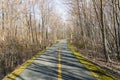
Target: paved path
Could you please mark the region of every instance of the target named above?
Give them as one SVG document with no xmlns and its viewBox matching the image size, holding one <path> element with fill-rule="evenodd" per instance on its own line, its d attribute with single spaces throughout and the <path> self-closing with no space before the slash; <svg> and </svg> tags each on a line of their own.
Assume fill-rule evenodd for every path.
<svg viewBox="0 0 120 80">
<path fill-rule="evenodd" d="M 61 57 L 60 57 L 61 62 L 60 62 L 62 67 L 61 68 L 62 73 L 61 71 L 62 80 L 95 80 L 95 79 L 89 72 L 79 61 L 80 60 L 77 60 L 70 50 L 67 45 L 67 41 L 64 40 L 59 43 L 55 45 L 50 48 L 42 55 L 38 58 L 28 67 L 14 80 L 58 80 L 59 69 L 58 66 L 59 61 L 58 56 L 58 48 L 60 48 L 60 53 Z"/>
</svg>

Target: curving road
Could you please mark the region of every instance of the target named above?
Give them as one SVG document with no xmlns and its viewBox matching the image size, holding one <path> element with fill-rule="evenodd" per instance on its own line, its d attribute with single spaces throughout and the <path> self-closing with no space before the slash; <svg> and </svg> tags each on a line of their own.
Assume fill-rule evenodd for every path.
<svg viewBox="0 0 120 80">
<path fill-rule="evenodd" d="M 66 40 L 62 40 L 62 41 L 48 49 L 45 53 L 38 58 L 29 66 L 14 80 L 97 80 L 90 74 L 89 70 L 84 67 L 83 64 L 80 63 L 72 53 L 68 47 L 67 42 Z M 58 47 L 60 50 L 60 58 L 58 52 L 58 51 Z M 61 75 L 61 76 L 59 79 L 58 76 Z"/>
</svg>

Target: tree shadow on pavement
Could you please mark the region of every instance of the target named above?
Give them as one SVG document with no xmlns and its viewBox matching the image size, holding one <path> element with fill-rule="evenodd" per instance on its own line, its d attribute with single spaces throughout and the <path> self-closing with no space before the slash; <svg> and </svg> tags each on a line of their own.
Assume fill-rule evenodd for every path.
<svg viewBox="0 0 120 80">
<path fill-rule="evenodd" d="M 47 50 L 43 55 L 38 58 L 30 65 L 18 76 L 19 75 L 15 75 L 18 77 L 14 80 L 56 80 L 58 77 L 58 70 L 57 63 L 58 65 L 58 61 L 57 57 L 58 59 L 58 55 L 55 51 L 57 50 L 54 50 L 50 49 L 52 50 Z"/>
</svg>

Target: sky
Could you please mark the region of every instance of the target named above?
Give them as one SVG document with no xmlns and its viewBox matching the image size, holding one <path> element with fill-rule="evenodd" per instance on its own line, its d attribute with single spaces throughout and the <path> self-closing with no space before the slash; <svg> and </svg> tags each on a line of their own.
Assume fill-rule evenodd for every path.
<svg viewBox="0 0 120 80">
<path fill-rule="evenodd" d="M 63 0 L 53 0 L 55 3 L 55 8 L 57 12 L 61 17 L 62 21 L 66 22 L 67 20 L 68 22 L 68 13 L 67 9 L 68 11 L 66 4 L 65 6 L 65 1 Z M 39 10 L 39 6 L 36 5 L 35 8 L 37 14 L 36 15 L 36 16 L 39 20 L 40 15 L 38 14 L 40 14 Z M 87 0 L 87 3 L 91 2 L 89 1 L 91 0 Z"/>
<path fill-rule="evenodd" d="M 54 0 L 56 4 L 56 8 L 58 12 L 61 16 L 64 22 L 66 22 L 68 17 L 67 8 L 66 8 L 64 0 Z M 87 0 L 88 5 L 90 2 L 90 0 Z"/>
<path fill-rule="evenodd" d="M 60 16 L 63 22 L 64 21 L 65 22 L 67 18 L 67 14 L 66 7 L 63 2 L 63 0 L 54 0 L 55 2 L 54 1 L 55 5 L 55 8 L 58 14 L 59 16 L 60 14 Z M 36 19 L 37 17 L 39 21 L 40 15 L 39 6 L 35 5 L 35 8 L 34 6 L 36 13 Z"/>
<path fill-rule="evenodd" d="M 64 20 L 62 21 L 66 21 L 67 17 L 67 14 L 66 7 L 63 2 L 63 0 L 55 0 L 56 5 L 55 3 L 56 7 L 57 12 L 58 10 L 58 14 L 60 14 L 62 19 Z"/>
</svg>

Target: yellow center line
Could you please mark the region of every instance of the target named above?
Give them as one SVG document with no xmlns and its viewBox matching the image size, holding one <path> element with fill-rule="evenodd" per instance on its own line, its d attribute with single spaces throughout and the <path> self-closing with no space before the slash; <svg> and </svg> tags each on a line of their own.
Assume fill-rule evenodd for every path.
<svg viewBox="0 0 120 80">
<path fill-rule="evenodd" d="M 62 77 L 61 73 L 62 73 L 61 67 L 61 63 L 59 62 L 61 62 L 60 49 L 59 47 L 58 49 L 58 80 L 62 80 Z"/>
</svg>

